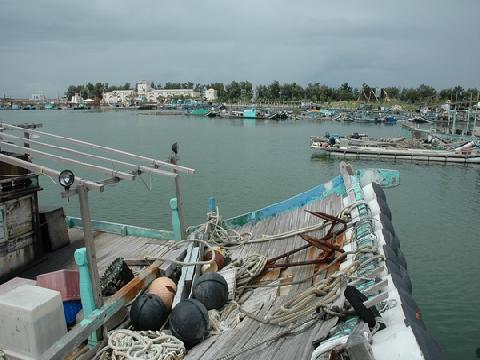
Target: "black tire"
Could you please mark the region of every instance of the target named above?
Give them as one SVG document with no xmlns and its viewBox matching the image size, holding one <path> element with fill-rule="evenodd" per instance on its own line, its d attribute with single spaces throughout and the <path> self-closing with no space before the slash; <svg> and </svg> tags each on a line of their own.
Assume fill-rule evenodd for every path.
<svg viewBox="0 0 480 360">
<path fill-rule="evenodd" d="M 380 213 L 380 223 L 381 223 L 383 228 L 386 229 L 394 235 L 396 235 L 393 225 L 391 221 L 384 213 Z"/>
<path fill-rule="evenodd" d="M 400 242 L 398 238 L 389 231 L 388 230 L 384 228 L 382 231 L 383 236 L 386 244 L 387 245 L 397 254 L 398 254 L 398 250 L 400 249 Z"/>
<path fill-rule="evenodd" d="M 384 191 L 382 187 L 378 184 L 374 182 L 372 182 L 372 187 L 375 193 L 377 198 L 381 198 L 382 200 L 386 201 L 386 196 Z"/>
<path fill-rule="evenodd" d="M 381 211 L 390 221 L 392 220 L 392 216 L 391 211 L 387 203 L 382 199 L 377 197 L 377 202 Z"/>
</svg>

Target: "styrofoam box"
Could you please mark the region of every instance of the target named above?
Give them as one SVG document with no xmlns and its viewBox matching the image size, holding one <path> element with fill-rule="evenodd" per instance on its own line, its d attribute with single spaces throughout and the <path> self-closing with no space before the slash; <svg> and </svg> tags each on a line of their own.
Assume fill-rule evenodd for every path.
<svg viewBox="0 0 480 360">
<path fill-rule="evenodd" d="M 0 296 L 0 348 L 6 353 L 7 358 L 20 359 L 37 359 L 52 345 L 64 335 L 67 331 L 63 310 L 63 304 L 59 292 L 41 287 L 28 285 L 22 285 L 5 294 Z"/>
<path fill-rule="evenodd" d="M 27 279 L 19 277 L 16 277 L 0 285 L 0 295 L 7 293 L 16 288 L 23 285 L 36 285 L 36 281 L 35 280 Z"/>
</svg>

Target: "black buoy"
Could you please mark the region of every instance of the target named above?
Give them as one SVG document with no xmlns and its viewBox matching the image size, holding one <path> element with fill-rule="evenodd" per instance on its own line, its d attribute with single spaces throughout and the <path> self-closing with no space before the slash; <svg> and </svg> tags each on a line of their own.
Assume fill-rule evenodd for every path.
<svg viewBox="0 0 480 360">
<path fill-rule="evenodd" d="M 151 294 L 143 294 L 138 296 L 132 304 L 130 311 L 130 319 L 135 329 L 140 331 L 143 330 L 149 330 L 156 331 L 160 329 L 166 320 L 169 313 L 167 308 L 159 296 Z"/>
<path fill-rule="evenodd" d="M 208 310 L 215 309 L 219 309 L 224 306 L 228 299 L 228 285 L 225 279 L 217 273 L 213 272 L 209 272 L 202 275 L 195 280 L 192 291 L 193 297 L 203 303 Z"/>
<path fill-rule="evenodd" d="M 208 312 L 205 306 L 200 301 L 193 299 L 186 299 L 177 304 L 172 311 L 169 322 L 173 335 L 182 341 L 188 347 L 192 347 L 202 341 L 208 333 L 209 320 L 208 319 Z"/>
</svg>

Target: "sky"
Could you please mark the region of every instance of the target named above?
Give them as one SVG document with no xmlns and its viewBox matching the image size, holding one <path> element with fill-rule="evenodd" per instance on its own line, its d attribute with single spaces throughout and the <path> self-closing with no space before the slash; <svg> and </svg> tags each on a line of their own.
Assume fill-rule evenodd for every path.
<svg viewBox="0 0 480 360">
<path fill-rule="evenodd" d="M 61 0 L 0 0 L 0 96 L 30 97 L 32 93 L 43 93 L 50 97 L 62 96 L 69 85 L 101 82 L 113 85 L 146 80 L 157 83 L 190 81 L 200 83 L 241 81 L 248 80 L 255 84 L 268 84 L 275 80 L 282 82 L 295 82 L 304 85 L 312 81 L 336 87 L 345 81 L 356 87 L 364 83 L 377 87 L 388 86 L 413 87 L 426 83 L 438 89 L 459 85 L 466 87 L 480 87 L 480 0 L 339 0 L 335 1 L 315 0 L 174 0 L 136 0 L 132 1 L 94 0 L 71 1 Z"/>
</svg>

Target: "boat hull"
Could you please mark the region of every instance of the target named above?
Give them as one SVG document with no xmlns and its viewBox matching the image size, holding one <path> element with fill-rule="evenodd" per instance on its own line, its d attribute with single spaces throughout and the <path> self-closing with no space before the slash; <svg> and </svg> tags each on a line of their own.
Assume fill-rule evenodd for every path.
<svg viewBox="0 0 480 360">
<path fill-rule="evenodd" d="M 465 155 L 451 152 L 431 150 L 415 149 L 396 149 L 374 148 L 350 147 L 335 147 L 321 148 L 312 146 L 312 151 L 314 156 L 330 156 L 344 158 L 354 158 L 358 159 L 362 158 L 371 159 L 379 158 L 399 160 L 419 161 L 445 163 L 480 164 L 480 155 Z"/>
</svg>

